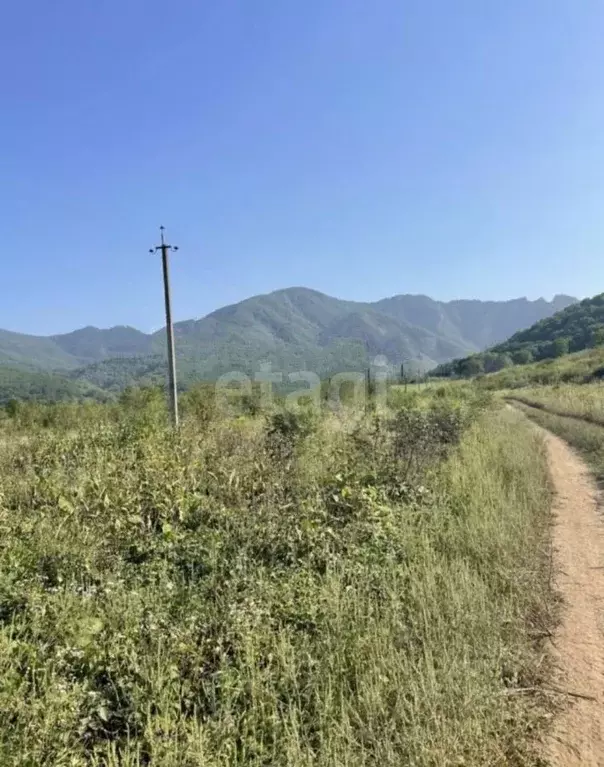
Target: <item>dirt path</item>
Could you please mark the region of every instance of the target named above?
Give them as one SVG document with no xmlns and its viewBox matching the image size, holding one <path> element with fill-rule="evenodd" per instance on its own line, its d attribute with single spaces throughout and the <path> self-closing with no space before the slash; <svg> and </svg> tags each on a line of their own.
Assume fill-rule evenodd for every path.
<svg viewBox="0 0 604 767">
<path fill-rule="evenodd" d="M 564 441 L 544 430 L 551 472 L 556 492 L 554 504 L 554 553 L 556 565 L 556 586 L 563 599 L 562 620 L 552 644 L 551 651 L 558 669 L 556 683 L 560 689 L 587 696 L 591 699 L 569 697 L 566 707 L 556 718 L 551 735 L 546 746 L 547 757 L 553 767 L 604 767 L 604 521 L 598 508 L 598 490 L 588 468 Z"/>
</svg>

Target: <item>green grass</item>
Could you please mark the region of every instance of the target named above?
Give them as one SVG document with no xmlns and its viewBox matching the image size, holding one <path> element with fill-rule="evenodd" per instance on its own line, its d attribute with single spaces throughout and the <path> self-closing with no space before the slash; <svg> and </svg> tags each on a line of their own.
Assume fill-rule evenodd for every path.
<svg viewBox="0 0 604 767">
<path fill-rule="evenodd" d="M 568 386 L 557 389 L 530 390 L 527 395 L 516 401 L 521 409 L 534 421 L 561 437 L 582 453 L 600 482 L 604 480 L 604 409 L 602 401 L 604 394 L 601 384 L 592 387 L 580 386 Z"/>
<path fill-rule="evenodd" d="M 547 572 L 549 489 L 543 443 L 519 416 L 474 401 L 470 390 L 441 387 L 400 403 L 397 412 L 284 413 L 223 418 L 203 398 L 186 400 L 182 433 L 170 434 L 162 406 L 153 394 L 133 395 L 119 406 L 59 407 L 53 420 L 47 410 L 22 410 L 6 423 L 0 450 L 0 761 L 1 765 L 210 767 L 221 765 L 364 765 L 537 765 L 531 744 L 544 716 L 538 700 L 506 692 L 538 683 L 542 668 L 533 633 L 546 625 L 550 600 Z"/>
<path fill-rule="evenodd" d="M 583 419 L 604 425 L 604 386 L 601 382 L 587 385 L 580 385 L 566 384 L 553 386 L 533 387 L 519 391 L 504 392 L 504 395 L 521 402 L 550 411 L 555 414 Z"/>
<path fill-rule="evenodd" d="M 514 365 L 498 372 L 479 377 L 474 381 L 482 388 L 490 390 L 512 389 L 566 383 L 580 384 L 593 382 L 597 372 L 604 367 L 604 348 L 599 347 L 570 354 L 554 359 L 549 359 L 526 365 Z"/>
</svg>

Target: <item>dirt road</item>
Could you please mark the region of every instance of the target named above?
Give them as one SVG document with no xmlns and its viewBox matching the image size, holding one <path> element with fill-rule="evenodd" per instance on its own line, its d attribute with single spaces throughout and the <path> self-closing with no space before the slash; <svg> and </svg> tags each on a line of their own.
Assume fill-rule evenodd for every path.
<svg viewBox="0 0 604 767">
<path fill-rule="evenodd" d="M 556 495 L 554 505 L 554 554 L 556 566 L 556 585 L 563 599 L 562 619 L 551 648 L 557 667 L 556 687 L 589 698 L 566 696 L 565 708 L 557 717 L 546 746 L 546 756 L 553 767 L 604 767 L 604 521 L 598 505 L 598 490 L 588 468 L 564 441 L 548 432 L 544 432 Z"/>
</svg>

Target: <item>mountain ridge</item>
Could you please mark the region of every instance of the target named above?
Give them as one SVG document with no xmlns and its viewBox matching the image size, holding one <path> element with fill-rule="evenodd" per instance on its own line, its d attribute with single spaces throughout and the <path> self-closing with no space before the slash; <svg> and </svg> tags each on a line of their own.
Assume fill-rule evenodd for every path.
<svg viewBox="0 0 604 767">
<path fill-rule="evenodd" d="M 557 307 L 560 299 L 564 305 L 559 308 L 564 308 L 572 303 L 578 303 L 581 299 L 565 294 L 554 294 L 550 302 L 543 296 L 533 299 L 523 296 L 505 299 L 487 299 L 467 298 L 444 300 L 432 298 L 425 294 L 405 293 L 397 294 L 373 301 L 358 301 L 333 297 L 314 289 L 301 286 L 292 286 L 254 295 L 236 302 L 219 307 L 199 317 L 176 321 L 175 326 L 199 322 L 219 313 L 236 307 L 248 301 L 281 294 L 286 294 L 292 291 L 309 293 L 328 298 L 355 306 L 360 305 L 378 306 L 397 299 L 421 299 L 447 307 L 451 307 L 462 304 L 468 305 L 477 304 L 485 306 L 494 305 L 508 305 L 514 303 L 524 303 L 530 305 L 549 305 Z M 88 325 L 61 333 L 40 334 L 32 333 L 23 333 L 19 330 L 5 329 L 0 328 L 0 333 L 31 338 L 52 340 L 65 338 L 79 332 L 90 331 L 105 333 L 116 330 L 132 331 L 146 337 L 152 337 L 165 332 L 165 325 L 158 329 L 147 332 L 128 324 L 118 324 L 105 327 L 100 327 L 96 325 Z"/>
<path fill-rule="evenodd" d="M 471 355 L 441 364 L 433 371 L 434 375 L 448 377 L 453 376 L 470 377 L 484 373 L 494 373 L 509 367 L 529 365 L 533 362 L 550 360 L 604 345 L 604 292 L 565 307 L 548 317 L 542 318 L 528 327 L 512 333 L 505 341 L 491 346 L 481 353 Z"/>
<path fill-rule="evenodd" d="M 187 380 L 214 379 L 227 372 L 235 370 L 251 374 L 265 361 L 285 373 L 303 369 L 313 371 L 322 376 L 345 370 L 363 370 L 378 355 L 386 356 L 395 369 L 402 363 L 413 363 L 425 369 L 445 361 L 480 350 L 503 340 L 513 332 L 552 315 L 560 304 L 571 305 L 577 299 L 559 294 L 552 300 L 519 298 L 501 302 L 460 299 L 448 302 L 436 301 L 425 295 L 399 294 L 371 303 L 334 298 L 311 288 L 284 288 L 217 309 L 202 318 L 177 322 L 174 327 L 179 374 Z M 165 356 L 165 328 L 149 334 L 127 325 L 120 325 L 105 329 L 89 326 L 67 333 L 48 336 L 34 336 L 0 330 L 0 365 L 64 374 L 68 377 L 117 390 L 140 380 L 152 381 L 163 375 L 162 361 Z"/>
</svg>

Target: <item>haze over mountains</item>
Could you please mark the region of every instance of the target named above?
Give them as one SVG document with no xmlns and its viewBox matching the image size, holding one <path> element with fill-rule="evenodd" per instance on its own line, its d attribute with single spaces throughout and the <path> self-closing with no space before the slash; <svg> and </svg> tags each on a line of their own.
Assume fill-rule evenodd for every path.
<svg viewBox="0 0 604 767">
<path fill-rule="evenodd" d="M 431 371 L 433 375 L 448 377 L 470 377 L 484 373 L 492 373 L 514 365 L 529 365 L 534 362 L 544 361 L 566 356 L 570 353 L 580 352 L 591 348 L 604 347 L 604 293 L 575 303 L 547 318 L 540 320 L 532 325 L 517 332 L 503 342 L 493 346 L 481 353 L 471 355 L 444 363 Z M 568 375 L 575 375 L 571 370 Z"/>
<path fill-rule="evenodd" d="M 424 368 L 486 348 L 574 303 L 577 299 L 559 294 L 552 301 L 519 299 L 504 301 L 460 300 L 443 303 L 422 295 L 400 295 L 370 303 L 340 300 L 306 288 L 290 288 L 258 296 L 218 310 L 201 319 L 176 323 L 175 333 L 180 372 L 183 380 L 213 379 L 228 371 L 257 372 L 263 362 L 271 362 L 274 369 L 289 372 L 305 369 L 324 375 L 339 371 L 363 369 L 377 355 L 385 355 L 393 366 L 413 360 Z M 116 390 L 130 384 L 163 379 L 163 358 L 165 354 L 165 329 L 149 335 L 130 327 L 116 327 L 105 330 L 87 327 L 67 334 L 45 337 L 0 331 L 0 365 L 27 371 L 59 372 L 73 381 L 92 383 L 105 389 Z"/>
</svg>

